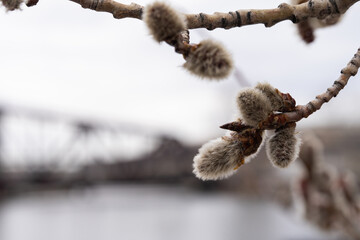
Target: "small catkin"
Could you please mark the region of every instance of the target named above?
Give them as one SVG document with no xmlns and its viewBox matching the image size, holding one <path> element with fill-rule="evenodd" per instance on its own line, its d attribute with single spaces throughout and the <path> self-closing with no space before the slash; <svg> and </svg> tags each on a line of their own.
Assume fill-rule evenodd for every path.
<svg viewBox="0 0 360 240">
<path fill-rule="evenodd" d="M 269 100 L 273 111 L 279 111 L 283 106 L 283 100 L 281 96 L 276 92 L 275 88 L 268 83 L 259 83 L 254 87 L 257 89 L 258 89 L 263 93 L 264 93 Z"/>
<path fill-rule="evenodd" d="M 270 102 L 267 98 L 265 94 L 258 89 L 249 88 L 244 90 L 240 91 L 237 98 L 237 103 L 243 120 L 245 124 L 253 127 L 257 127 L 259 123 L 266 119 L 271 112 L 272 112 L 272 108 Z"/>
<path fill-rule="evenodd" d="M 313 42 L 315 40 L 314 29 L 311 24 L 310 24 L 308 20 L 303 20 L 305 21 L 300 22 L 297 24 L 298 32 L 300 36 L 303 40 L 304 42 L 308 43 L 308 44 Z"/>
<path fill-rule="evenodd" d="M 225 48 L 219 43 L 211 40 L 205 40 L 200 42 L 198 46 L 193 50 L 189 54 L 186 58 L 186 61 L 183 67 L 194 74 L 204 78 L 215 79 L 220 79 L 225 78 L 231 73 L 233 66 L 232 58 Z"/>
<path fill-rule="evenodd" d="M 305 20 L 300 21 L 297 25 L 298 31 L 300 36 L 306 43 L 310 43 L 314 41 L 315 39 L 315 35 L 314 33 L 316 29 L 331 26 L 337 23 L 341 20 L 341 14 L 331 14 L 323 19 L 313 18 L 309 18 Z M 301 4 L 306 2 L 309 0 L 292 0 L 291 3 L 294 4 Z"/>
<path fill-rule="evenodd" d="M 199 152 L 194 158 L 193 168 L 194 168 L 193 172 L 199 179 L 206 180 L 215 180 L 227 178 L 236 172 L 236 168 L 242 164 L 241 162 L 243 158 L 243 152 L 239 142 L 231 140 L 226 140 L 222 138 L 218 138 L 203 145 L 199 150 Z"/>
<path fill-rule="evenodd" d="M 23 0 L 1 0 L 2 4 L 8 11 L 12 11 L 18 9 L 20 9 L 20 6 L 23 2 Z"/>
<path fill-rule="evenodd" d="M 292 162 L 297 158 L 300 150 L 301 140 L 296 136 L 295 131 L 295 127 L 282 127 L 284 128 L 277 129 L 274 135 L 268 139 L 266 145 L 266 149 L 267 155 L 272 164 L 276 167 L 282 168 L 286 168 Z"/>
<path fill-rule="evenodd" d="M 182 31 L 186 30 L 186 24 L 185 17 L 172 8 L 166 4 L 161 2 L 155 2 L 145 7 L 143 18 L 146 24 L 150 30 L 151 35 L 153 36 L 155 40 L 159 42 L 169 40 L 171 40 L 177 36 Z"/>
</svg>

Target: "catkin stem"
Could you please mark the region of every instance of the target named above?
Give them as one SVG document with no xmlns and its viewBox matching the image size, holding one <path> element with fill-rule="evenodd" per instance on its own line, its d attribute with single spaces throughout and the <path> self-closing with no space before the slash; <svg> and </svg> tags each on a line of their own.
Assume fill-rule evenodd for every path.
<svg viewBox="0 0 360 240">
<path fill-rule="evenodd" d="M 290 5 L 286 3 L 279 4 L 279 7 L 272 9 L 262 9 L 238 10 L 234 12 L 207 14 L 203 13 L 186 15 L 188 29 L 205 28 L 209 30 L 220 28 L 228 29 L 248 25 L 259 24 L 263 24 L 267 27 L 271 27 L 277 23 L 286 20 L 290 20 L 294 23 L 297 23 L 308 18 L 314 18 L 323 19 L 328 16 L 338 14 L 343 14 L 354 4 L 360 0 L 311 0 L 307 2 L 297 5 Z M 81 5 L 84 8 L 86 8 L 101 12 L 107 12 L 112 14 L 116 19 L 131 18 L 142 19 L 142 16 L 144 7 L 140 5 L 133 3 L 129 5 L 122 4 L 112 0 L 69 0 Z"/>
</svg>

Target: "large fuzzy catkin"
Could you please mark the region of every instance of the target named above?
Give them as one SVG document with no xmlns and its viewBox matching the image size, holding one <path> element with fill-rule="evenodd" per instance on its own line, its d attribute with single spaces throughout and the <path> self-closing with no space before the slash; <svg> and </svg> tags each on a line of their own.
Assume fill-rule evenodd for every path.
<svg viewBox="0 0 360 240">
<path fill-rule="evenodd" d="M 1 0 L 2 4 L 8 11 L 12 11 L 18 9 L 20 9 L 20 6 L 23 2 L 23 0 Z"/>
<path fill-rule="evenodd" d="M 295 133 L 295 127 L 288 127 L 286 126 L 276 130 L 275 134 L 269 138 L 266 144 L 266 149 L 267 155 L 272 164 L 276 167 L 285 168 L 298 157 L 300 149 L 301 142 L 300 138 L 297 137 Z"/>
<path fill-rule="evenodd" d="M 200 42 L 198 46 L 192 50 L 186 58 L 186 61 L 183 67 L 194 74 L 204 78 L 215 79 L 220 79 L 225 78 L 232 72 L 233 64 L 231 56 L 221 44 L 212 40 L 205 40 Z"/>
<path fill-rule="evenodd" d="M 259 123 L 266 119 L 271 112 L 273 111 L 270 102 L 264 93 L 258 89 L 248 88 L 239 92 L 237 99 L 237 103 L 239 108 L 242 119 L 245 124 L 253 127 L 257 127 Z"/>
<path fill-rule="evenodd" d="M 193 173 L 199 178 L 203 180 L 215 180 L 227 178 L 236 172 L 236 168 L 242 164 L 243 156 L 243 152 L 241 147 L 241 143 L 235 140 L 227 140 L 222 138 L 218 138 L 203 145 L 199 150 L 199 152 L 194 158 L 193 169 L 194 167 Z"/>
<path fill-rule="evenodd" d="M 178 34 L 186 29 L 186 24 L 185 17 L 172 8 L 166 4 L 162 2 L 155 2 L 145 7 L 143 19 L 148 27 L 152 36 L 153 36 L 155 40 L 159 42 L 174 39 Z"/>
<path fill-rule="evenodd" d="M 276 92 L 275 88 L 268 83 L 259 83 L 254 87 L 257 89 L 258 89 L 265 94 L 268 99 L 269 100 L 273 111 L 279 111 L 283 106 L 283 100 L 281 96 Z"/>
</svg>

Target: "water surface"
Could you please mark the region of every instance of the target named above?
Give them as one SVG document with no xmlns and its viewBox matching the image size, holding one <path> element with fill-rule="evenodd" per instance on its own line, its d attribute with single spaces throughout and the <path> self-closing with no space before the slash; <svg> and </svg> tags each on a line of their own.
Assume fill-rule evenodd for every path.
<svg viewBox="0 0 360 240">
<path fill-rule="evenodd" d="M 213 192 L 209 193 L 204 193 L 178 186 L 146 185 L 129 185 L 101 186 L 88 189 L 26 195 L 9 200 L 3 203 L 0 208 L 0 240 L 111 240 L 115 239 L 136 240 L 152 239 L 157 240 L 182 240 L 186 239 L 209 240 L 256 240 L 265 239 L 269 240 L 322 239 L 329 239 L 329 237 L 318 231 L 313 227 L 276 204 L 242 197 L 234 194 Z"/>
</svg>

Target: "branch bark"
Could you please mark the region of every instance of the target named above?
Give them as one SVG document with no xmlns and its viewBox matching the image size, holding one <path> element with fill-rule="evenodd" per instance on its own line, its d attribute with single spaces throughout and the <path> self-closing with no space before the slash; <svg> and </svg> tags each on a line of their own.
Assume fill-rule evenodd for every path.
<svg viewBox="0 0 360 240">
<path fill-rule="evenodd" d="M 339 0 L 311 0 L 305 3 L 297 5 L 290 5 L 286 3 L 282 3 L 276 9 L 262 9 L 240 10 L 234 12 L 224 13 L 215 13 L 211 15 L 201 13 L 199 14 L 191 14 L 187 15 L 188 27 L 189 29 L 200 28 L 206 28 L 210 30 L 217 28 L 223 28 L 228 29 L 248 25 L 259 24 L 263 24 L 267 27 L 270 27 L 284 20 L 291 20 L 294 24 L 312 17 L 323 19 L 328 16 L 333 15 L 343 14 L 355 3 L 360 0 L 347 0 L 343 1 Z"/>
<path fill-rule="evenodd" d="M 270 9 L 261 9 L 239 10 L 234 12 L 207 14 L 203 13 L 186 15 L 188 29 L 207 28 L 205 29 L 211 30 L 217 28 L 222 28 L 227 29 L 249 25 L 258 24 L 263 24 L 267 27 L 270 27 L 282 21 L 290 20 L 294 23 L 297 23 L 308 18 L 314 18 L 323 19 L 328 16 L 334 15 L 343 14 L 354 4 L 360 0 L 311 0 L 305 3 L 297 5 L 290 5 L 286 3 L 280 4 L 278 8 Z M 69 0 L 79 4 L 84 8 L 102 12 L 107 12 L 112 14 L 116 19 L 131 18 L 142 19 L 142 16 L 144 7 L 135 3 L 128 5 L 111 0 Z"/>
<path fill-rule="evenodd" d="M 111 0 L 69 0 L 71 1 L 80 4 L 83 8 L 88 9 L 94 10 L 100 12 L 107 12 L 112 14 L 114 18 L 118 19 L 127 18 L 131 18 L 142 19 L 143 9 L 144 7 L 135 3 L 132 3 L 129 5 L 122 4 L 118 2 Z"/>
</svg>

